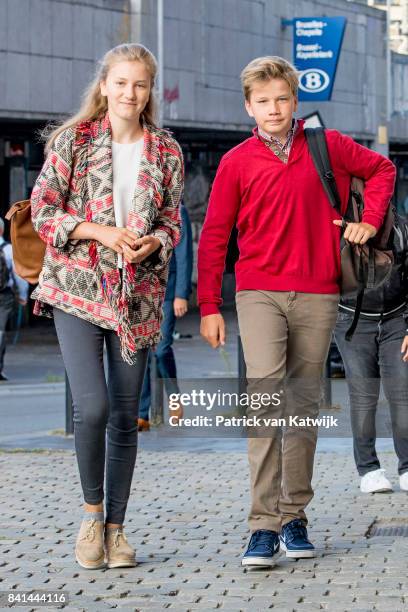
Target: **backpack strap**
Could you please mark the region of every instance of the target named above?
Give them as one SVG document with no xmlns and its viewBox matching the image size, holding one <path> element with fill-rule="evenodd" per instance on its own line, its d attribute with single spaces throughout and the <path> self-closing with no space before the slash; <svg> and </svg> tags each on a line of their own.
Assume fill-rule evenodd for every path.
<svg viewBox="0 0 408 612">
<path fill-rule="evenodd" d="M 304 131 L 309 150 L 315 166 L 330 203 L 337 212 L 341 215 L 341 201 L 332 169 L 328 152 L 324 128 L 320 127 L 316 128 L 305 128 Z M 357 325 L 360 316 L 364 294 L 364 284 L 362 264 L 360 260 L 359 281 L 359 285 L 356 300 L 356 306 L 352 323 L 345 336 L 347 341 L 351 341 Z M 374 271 L 373 267 L 374 263 L 372 259 L 369 263 L 369 276 L 371 280 Z M 342 231 L 346 228 L 346 223 L 343 217 Z"/>
<path fill-rule="evenodd" d="M 324 128 L 305 128 L 304 131 L 310 153 L 317 171 L 332 207 L 341 215 L 341 202 L 332 168 L 330 162 Z"/>
<path fill-rule="evenodd" d="M 360 261 L 358 277 L 358 286 L 356 300 L 356 304 L 354 312 L 353 320 L 348 330 L 346 331 L 345 336 L 346 341 L 351 341 L 358 323 L 358 322 L 362 308 L 363 301 L 365 290 L 364 281 L 364 277 L 363 262 L 360 256 Z M 372 250 L 370 248 L 370 253 Z"/>
</svg>

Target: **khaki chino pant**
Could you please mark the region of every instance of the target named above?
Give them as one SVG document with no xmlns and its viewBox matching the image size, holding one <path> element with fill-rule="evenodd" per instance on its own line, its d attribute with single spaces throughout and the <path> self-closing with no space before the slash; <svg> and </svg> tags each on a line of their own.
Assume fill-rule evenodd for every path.
<svg viewBox="0 0 408 612">
<path fill-rule="evenodd" d="M 321 379 L 334 327 L 336 323 L 339 296 L 335 294 L 317 294 L 277 291 L 245 290 L 237 293 L 236 300 L 239 326 L 247 371 L 248 393 L 263 392 L 281 392 L 284 385 L 284 409 L 280 408 L 280 416 L 296 415 L 317 417 L 321 395 Z M 317 428 L 313 426 L 304 427 L 270 428 L 248 430 L 248 451 L 251 485 L 251 506 L 248 523 L 252 532 L 263 528 L 280 532 L 281 526 L 298 517 L 308 524 L 304 509 L 313 497 L 311 484 L 317 435 Z M 261 416 L 277 416 L 277 408 L 268 408 L 249 413 Z"/>
</svg>

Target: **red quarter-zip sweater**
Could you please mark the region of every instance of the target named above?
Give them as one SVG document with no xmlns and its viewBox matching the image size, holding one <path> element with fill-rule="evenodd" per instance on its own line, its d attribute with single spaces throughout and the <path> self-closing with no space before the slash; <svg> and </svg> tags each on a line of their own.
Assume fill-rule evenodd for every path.
<svg viewBox="0 0 408 612">
<path fill-rule="evenodd" d="M 340 229 L 331 222 L 340 217 L 332 207 L 322 186 L 306 143 L 302 120 L 293 142 L 286 165 L 258 137 L 256 133 L 223 156 L 213 184 L 208 208 L 198 248 L 198 300 L 202 316 L 217 313 L 222 302 L 221 289 L 227 247 L 232 228 L 236 225 L 238 232 L 239 259 L 236 265 L 236 290 L 258 290 L 291 291 L 327 294 L 339 292 L 340 262 Z M 342 204 L 342 215 L 346 211 L 351 176 L 358 176 L 366 181 L 363 221 L 380 228 L 394 188 L 395 167 L 387 158 L 354 142 L 351 138 L 333 130 L 327 130 L 326 134 L 330 158 Z"/>
</svg>

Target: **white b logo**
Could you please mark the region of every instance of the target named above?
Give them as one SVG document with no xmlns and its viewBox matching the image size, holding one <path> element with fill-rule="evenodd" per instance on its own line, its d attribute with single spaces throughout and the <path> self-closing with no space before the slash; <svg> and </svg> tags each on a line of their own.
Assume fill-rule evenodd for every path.
<svg viewBox="0 0 408 612">
<path fill-rule="evenodd" d="M 329 75 L 324 71 L 320 69 L 313 68 L 301 72 L 299 81 L 299 85 L 300 89 L 306 92 L 311 93 L 317 93 L 322 91 L 327 88 L 330 82 Z"/>
</svg>

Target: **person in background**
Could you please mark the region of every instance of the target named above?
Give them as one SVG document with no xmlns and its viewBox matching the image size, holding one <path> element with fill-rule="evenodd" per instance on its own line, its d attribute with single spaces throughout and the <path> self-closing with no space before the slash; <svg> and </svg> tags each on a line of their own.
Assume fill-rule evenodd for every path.
<svg viewBox="0 0 408 612">
<path fill-rule="evenodd" d="M 191 222 L 186 207 L 181 205 L 181 240 L 174 250 L 170 263 L 168 282 L 163 307 L 164 317 L 161 328 L 162 338 L 154 353 L 156 359 L 158 375 L 163 378 L 167 394 L 180 392 L 177 382 L 177 372 L 174 354 L 172 347 L 176 319 L 186 315 L 188 308 L 188 299 L 192 291 L 191 282 L 193 258 Z M 150 365 L 151 357 L 150 355 L 143 385 L 139 411 L 138 426 L 139 431 L 147 431 L 150 427 L 149 413 L 151 401 Z M 182 407 L 180 406 L 172 411 L 172 416 L 181 418 L 182 414 Z"/>
<path fill-rule="evenodd" d="M 8 320 L 12 313 L 17 298 L 18 304 L 25 306 L 27 302 L 28 292 L 28 283 L 19 277 L 14 270 L 12 250 L 12 245 L 4 240 L 4 232 L 5 226 L 4 221 L 0 216 L 0 383 L 8 380 L 3 370 L 6 347 L 6 327 Z"/>
<path fill-rule="evenodd" d="M 361 479 L 360 490 L 364 493 L 372 493 L 392 491 L 392 486 L 380 464 L 376 451 L 376 414 L 381 382 L 390 407 L 392 431 L 395 451 L 398 457 L 398 468 L 400 489 L 408 492 L 408 260 L 407 241 L 408 227 L 401 217 L 397 217 L 400 221 L 394 231 L 394 264 L 389 279 L 377 289 L 366 290 L 358 324 L 351 341 L 346 341 L 345 334 L 353 319 L 356 303 L 355 298 L 341 298 L 335 331 L 335 338 L 344 363 L 350 398 L 350 409 L 355 463 Z"/>
</svg>

